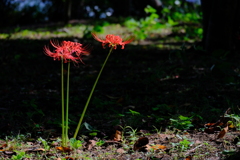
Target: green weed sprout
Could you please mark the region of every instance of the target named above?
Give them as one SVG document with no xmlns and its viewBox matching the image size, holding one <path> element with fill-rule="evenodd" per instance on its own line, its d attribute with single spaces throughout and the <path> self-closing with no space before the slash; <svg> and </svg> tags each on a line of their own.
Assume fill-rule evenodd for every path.
<svg viewBox="0 0 240 160">
<path fill-rule="evenodd" d="M 67 146 L 68 138 L 68 119 L 69 101 L 69 88 L 70 62 L 78 63 L 82 62 L 83 63 L 82 59 L 82 55 L 88 55 L 89 53 L 88 49 L 87 48 L 82 46 L 82 44 L 76 42 L 66 41 L 62 41 L 64 42 L 60 43 L 57 41 L 50 41 L 51 44 L 55 49 L 53 53 L 47 46 L 44 46 L 44 53 L 48 56 L 52 57 L 55 60 L 60 60 L 61 62 L 61 94 L 62 114 L 62 146 L 65 147 Z M 63 101 L 65 101 L 64 88 L 64 63 L 68 63 L 67 75 L 66 98 L 66 102 Z"/>
<path fill-rule="evenodd" d="M 105 45 L 107 45 L 107 43 L 110 48 L 110 50 L 101 68 L 93 86 L 89 96 L 86 103 L 83 111 L 81 116 L 77 127 L 74 136 L 74 138 L 76 138 L 80 128 L 84 116 L 90 101 L 93 93 L 100 77 L 103 70 L 107 62 L 109 57 L 113 50 L 113 49 L 117 49 L 117 45 L 121 45 L 123 47 L 120 49 L 124 49 L 124 46 L 129 43 L 133 41 L 134 39 L 134 37 L 129 37 L 127 40 L 123 41 L 121 37 L 111 34 L 106 35 L 105 39 L 102 39 L 98 37 L 95 33 L 92 33 L 93 38 L 98 41 L 102 43 L 103 48 L 105 48 Z"/>
<path fill-rule="evenodd" d="M 187 117 L 180 115 L 178 118 L 180 119 L 172 119 L 172 118 L 170 119 L 171 123 L 171 125 L 175 128 L 182 130 L 186 130 L 190 128 L 191 127 L 193 127 L 193 125 L 191 121 L 192 119 L 192 117 Z"/>
<path fill-rule="evenodd" d="M 157 14 L 157 10 L 152 7 L 148 5 L 144 10 L 146 13 L 150 15 L 145 18 L 141 18 L 140 20 L 137 20 L 133 18 L 131 18 L 125 21 L 125 26 L 135 35 L 137 40 L 142 40 L 146 39 L 149 35 L 151 33 L 154 31 L 158 30 L 158 29 L 163 27 L 163 25 L 159 23 L 159 15 Z"/>
</svg>

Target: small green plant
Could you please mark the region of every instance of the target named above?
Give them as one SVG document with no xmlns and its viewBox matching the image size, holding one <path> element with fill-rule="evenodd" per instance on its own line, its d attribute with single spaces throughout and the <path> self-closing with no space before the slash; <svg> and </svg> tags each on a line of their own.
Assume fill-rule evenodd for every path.
<svg viewBox="0 0 240 160">
<path fill-rule="evenodd" d="M 172 119 L 172 118 L 170 119 L 171 123 L 171 126 L 177 129 L 184 130 L 186 130 L 190 128 L 191 127 L 193 127 L 193 125 L 191 121 L 192 119 L 192 117 L 186 117 L 181 115 L 177 118 L 179 119 Z"/>
<path fill-rule="evenodd" d="M 157 127 L 153 126 L 154 127 L 154 131 L 156 131 L 158 135 L 159 133 L 160 135 L 162 128 L 161 126 L 160 129 L 157 129 Z"/>
<path fill-rule="evenodd" d="M 159 20 L 159 15 L 155 12 L 158 12 L 154 8 L 148 5 L 145 9 L 144 9 L 147 14 L 149 14 L 149 16 L 143 19 L 137 20 L 136 20 L 132 18 L 126 20 L 124 24 L 135 36 L 137 40 L 143 40 L 147 38 L 149 36 L 150 32 L 155 31 L 160 29 L 158 28 L 162 28 L 162 25 L 158 22 Z"/>
<path fill-rule="evenodd" d="M 99 130 L 96 129 L 86 122 L 84 122 L 83 125 L 88 131 L 90 136 L 97 136 L 97 135 L 99 131 Z"/>
<path fill-rule="evenodd" d="M 189 146 L 193 143 L 188 140 L 189 139 L 183 138 L 184 139 L 177 143 L 171 143 L 173 147 L 173 149 L 176 149 L 180 151 L 181 152 L 185 151 L 191 147 Z"/>
<path fill-rule="evenodd" d="M 136 115 L 140 115 L 140 113 L 136 111 L 129 109 L 130 112 L 128 113 L 131 113 L 134 117 Z"/>
<path fill-rule="evenodd" d="M 134 130 L 132 127 L 128 126 L 127 127 L 126 125 L 125 130 L 127 129 L 131 129 L 125 133 L 129 134 L 129 139 L 132 141 L 136 141 L 138 139 L 137 136 L 137 129 Z"/>
<path fill-rule="evenodd" d="M 191 142 L 186 139 L 185 139 L 181 141 L 180 140 L 179 144 L 182 151 L 183 151 L 189 148 L 191 143 Z"/>
<path fill-rule="evenodd" d="M 226 114 L 225 117 L 232 118 L 230 119 L 232 120 L 227 123 L 233 124 L 234 127 L 238 130 L 240 130 L 240 116 L 236 114 Z"/>
<path fill-rule="evenodd" d="M 76 138 L 72 138 L 68 141 L 70 141 L 70 145 L 72 148 L 77 149 L 81 147 L 82 145 L 82 141 L 78 140 L 74 139 Z"/>
<path fill-rule="evenodd" d="M 96 143 L 97 146 L 103 146 L 101 145 L 105 144 L 105 141 L 101 140 L 97 142 Z"/>
<path fill-rule="evenodd" d="M 16 155 L 14 155 L 10 158 L 13 160 L 23 160 L 21 159 L 26 158 L 25 155 L 26 157 L 26 153 L 23 151 L 15 151 L 16 153 Z"/>
<path fill-rule="evenodd" d="M 88 25 L 86 27 L 84 31 L 83 32 L 83 38 L 87 39 L 92 38 L 91 32 L 92 34 L 92 32 L 99 33 L 103 33 L 104 31 L 104 26 L 108 26 L 110 24 L 106 21 L 102 21 L 104 22 L 96 22 L 94 26 L 95 27 L 92 27 Z"/>
<path fill-rule="evenodd" d="M 47 141 L 44 139 L 40 137 L 39 139 L 38 137 L 38 141 L 40 141 L 44 147 L 44 148 L 47 152 L 50 148 L 50 146 L 49 146 Z"/>
</svg>

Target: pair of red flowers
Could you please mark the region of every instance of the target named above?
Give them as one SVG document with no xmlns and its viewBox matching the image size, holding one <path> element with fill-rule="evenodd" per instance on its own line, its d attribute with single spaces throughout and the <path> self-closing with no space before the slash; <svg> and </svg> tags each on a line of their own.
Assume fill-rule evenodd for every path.
<svg viewBox="0 0 240 160">
<path fill-rule="evenodd" d="M 45 54 L 49 56 L 54 58 L 54 60 L 59 60 L 63 59 L 63 60 L 65 63 L 71 61 L 72 61 L 77 63 L 82 62 L 83 64 L 81 56 L 83 55 L 87 55 L 89 54 L 89 50 L 87 47 L 83 47 L 82 44 L 75 42 L 68 41 L 64 41 L 60 44 L 59 45 L 58 41 L 50 41 L 51 45 L 55 48 L 55 52 L 51 52 L 49 48 L 45 46 L 44 48 Z M 117 47 L 117 45 L 121 45 L 123 50 L 126 43 L 127 44 L 133 41 L 134 39 L 135 38 L 131 37 L 125 41 L 124 42 L 120 36 L 112 35 L 113 34 L 106 35 L 105 39 L 98 38 L 96 34 L 92 33 L 93 37 L 98 41 L 102 43 L 103 49 L 106 44 L 107 44 L 114 49 L 118 48 Z"/>
</svg>

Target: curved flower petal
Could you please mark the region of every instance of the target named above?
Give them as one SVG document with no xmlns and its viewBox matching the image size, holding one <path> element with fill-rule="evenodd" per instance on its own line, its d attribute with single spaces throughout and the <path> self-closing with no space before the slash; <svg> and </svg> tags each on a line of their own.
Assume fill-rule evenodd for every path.
<svg viewBox="0 0 240 160">
<path fill-rule="evenodd" d="M 55 48 L 59 48 L 61 45 L 62 44 L 58 44 L 60 43 L 56 40 L 50 40 L 51 45 Z"/>
<path fill-rule="evenodd" d="M 100 39 L 95 33 L 92 33 L 93 38 L 98 41 L 101 42 L 102 42 L 103 49 L 104 47 L 107 43 L 109 47 L 113 47 L 115 50 L 117 47 L 117 45 L 121 45 L 122 47 L 123 50 L 126 43 L 127 44 L 133 41 L 134 39 L 134 37 L 131 37 L 127 39 L 127 40 L 123 42 L 122 38 L 119 36 L 111 34 L 106 35 L 105 40 L 104 39 Z"/>
<path fill-rule="evenodd" d="M 89 48 L 85 47 L 82 47 L 82 44 L 75 42 L 68 41 L 64 41 L 61 43 L 55 40 L 50 40 L 50 43 L 55 49 L 53 53 L 49 48 L 50 47 L 44 46 L 44 52 L 46 55 L 54 58 L 54 60 L 59 60 L 63 59 L 65 63 L 71 61 L 75 62 L 76 63 L 82 62 L 83 63 L 81 55 L 88 55 L 89 53 Z"/>
<path fill-rule="evenodd" d="M 131 43 L 135 38 L 136 37 L 132 36 L 130 37 L 123 42 L 125 44 Z"/>
<path fill-rule="evenodd" d="M 91 33 L 94 39 L 100 42 L 105 43 L 105 40 L 99 38 L 95 33 Z"/>
</svg>

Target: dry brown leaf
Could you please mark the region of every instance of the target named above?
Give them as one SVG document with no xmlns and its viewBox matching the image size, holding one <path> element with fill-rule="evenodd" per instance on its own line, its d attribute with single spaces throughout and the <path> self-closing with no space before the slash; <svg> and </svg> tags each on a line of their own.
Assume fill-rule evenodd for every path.
<svg viewBox="0 0 240 160">
<path fill-rule="evenodd" d="M 63 159 L 70 160 L 74 160 L 74 158 L 70 157 L 66 157 Z"/>
<path fill-rule="evenodd" d="M 214 124 L 216 123 L 208 123 L 203 126 L 208 127 L 215 125 Z"/>
<path fill-rule="evenodd" d="M 45 149 L 43 148 L 38 148 L 36 149 L 32 150 L 34 151 L 45 151 Z"/>
<path fill-rule="evenodd" d="M 7 144 L 2 144 L 0 147 L 0 149 L 6 148 L 7 146 Z"/>
<path fill-rule="evenodd" d="M 90 150 L 96 145 L 97 141 L 93 140 L 89 140 L 87 144 L 87 149 Z"/>
<path fill-rule="evenodd" d="M 218 121 L 215 123 L 208 123 L 203 126 L 207 127 L 211 127 L 222 126 L 225 124 L 219 120 L 220 121 Z"/>
<path fill-rule="evenodd" d="M 67 147 L 61 147 L 63 146 L 59 147 L 56 147 L 56 149 L 61 151 L 64 152 L 68 152 L 73 151 L 71 149 Z"/>
<path fill-rule="evenodd" d="M 13 151 L 6 151 L 8 150 L 4 151 L 4 153 L 8 155 L 13 155 L 17 153 Z"/>
<path fill-rule="evenodd" d="M 192 160 L 192 156 L 190 155 L 188 156 L 187 156 L 185 160 Z"/>
<path fill-rule="evenodd" d="M 114 142 L 115 141 L 122 141 L 121 137 L 122 137 L 121 133 L 122 135 L 121 131 L 117 130 L 116 131 L 113 137 Z"/>
<path fill-rule="evenodd" d="M 119 148 L 115 151 L 118 153 L 122 154 L 126 152 L 123 148 Z"/>
<path fill-rule="evenodd" d="M 45 149 L 44 148 L 32 147 L 30 148 L 28 148 L 23 151 L 28 152 L 32 152 L 45 151 Z"/>
<path fill-rule="evenodd" d="M 60 145 L 60 143 L 55 141 L 56 142 L 51 143 L 52 148 L 53 147 L 57 147 L 56 146 Z"/>
<path fill-rule="evenodd" d="M 163 145 L 156 144 L 156 145 L 150 147 L 154 150 L 159 150 L 160 149 L 165 150 L 167 147 Z"/>
<path fill-rule="evenodd" d="M 201 144 L 202 142 L 203 141 L 197 140 L 196 139 L 195 144 Z"/>
<path fill-rule="evenodd" d="M 216 129 L 212 127 L 208 128 L 205 128 L 204 131 L 205 133 L 212 134 L 216 131 Z"/>
<path fill-rule="evenodd" d="M 217 139 L 223 138 L 227 132 L 228 130 L 228 126 L 225 126 L 227 127 L 223 128 L 217 137 Z"/>
<path fill-rule="evenodd" d="M 142 137 L 140 138 L 136 141 L 134 145 L 133 150 L 138 151 L 136 150 L 140 150 L 144 148 L 146 149 L 147 147 L 146 146 L 149 142 L 148 138 L 146 137 Z"/>
<path fill-rule="evenodd" d="M 146 146 L 146 150 L 148 151 L 152 149 L 152 147 L 151 146 L 147 144 L 148 145 L 144 145 Z"/>
</svg>

